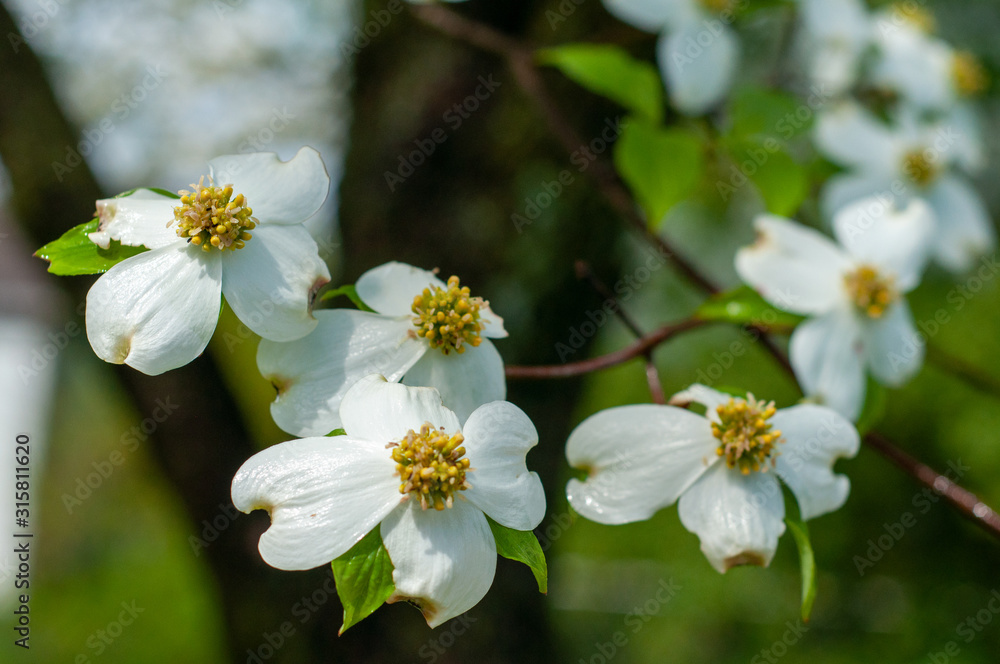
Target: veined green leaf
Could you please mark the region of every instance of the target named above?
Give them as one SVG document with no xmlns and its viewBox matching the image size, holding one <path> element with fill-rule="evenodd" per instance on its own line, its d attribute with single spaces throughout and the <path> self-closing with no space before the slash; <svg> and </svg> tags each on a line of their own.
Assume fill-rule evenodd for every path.
<svg viewBox="0 0 1000 664">
<path fill-rule="evenodd" d="M 495 539 L 498 554 L 509 559 L 524 563 L 530 568 L 536 580 L 540 592 L 547 593 L 547 567 L 544 555 L 539 542 L 532 531 L 519 531 L 501 525 L 487 517 L 488 522 Z"/>
<path fill-rule="evenodd" d="M 344 608 L 343 624 L 339 632 L 340 635 L 376 610 L 391 596 L 395 589 L 392 578 L 393 566 L 381 538 L 378 526 L 348 551 L 332 562 L 332 567 L 338 595 Z"/>
<path fill-rule="evenodd" d="M 786 518 L 785 522 L 795 541 L 799 552 L 802 581 L 802 597 L 801 614 L 803 622 L 808 622 L 811 614 L 817 591 L 816 578 L 816 568 L 814 554 L 809 535 L 808 528 L 805 523 Z"/>
<path fill-rule="evenodd" d="M 99 220 L 95 218 L 89 222 L 75 227 L 58 238 L 37 250 L 34 255 L 50 262 L 48 272 L 63 276 L 95 274 L 105 272 L 121 261 L 147 251 L 146 247 L 134 247 L 122 245 L 116 241 L 111 242 L 108 249 L 103 249 L 89 239 L 88 234 L 97 231 Z"/>
</svg>

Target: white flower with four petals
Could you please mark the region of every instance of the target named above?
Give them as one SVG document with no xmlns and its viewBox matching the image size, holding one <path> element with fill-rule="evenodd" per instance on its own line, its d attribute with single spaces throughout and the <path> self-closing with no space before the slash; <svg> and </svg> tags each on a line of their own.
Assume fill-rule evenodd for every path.
<svg viewBox="0 0 1000 664">
<path fill-rule="evenodd" d="M 877 199 L 866 199 L 845 208 L 835 217 L 834 228 L 839 245 L 818 231 L 779 217 L 761 215 L 756 221 L 757 243 L 738 252 L 735 266 L 741 278 L 778 309 L 811 317 L 796 328 L 790 340 L 790 361 L 806 395 L 819 400 L 853 421 L 860 415 L 866 393 L 866 368 L 881 382 L 896 387 L 910 378 L 921 366 L 925 350 L 904 295 L 918 285 L 926 263 L 933 227 L 930 210 L 924 202 L 915 199 L 903 212 L 887 207 Z"/>
<path fill-rule="evenodd" d="M 854 426 L 830 408 L 809 404 L 776 410 L 773 405 L 723 394 L 699 384 L 673 397 L 672 403 L 701 403 L 707 410 L 705 417 L 676 406 L 636 405 L 607 409 L 588 418 L 575 429 L 567 442 L 566 455 L 570 465 L 590 471 L 587 480 L 571 480 L 566 489 L 571 506 L 584 517 L 603 524 L 616 525 L 649 519 L 655 512 L 677 502 L 682 525 L 700 538 L 702 551 L 719 573 L 741 564 L 769 565 L 785 527 L 783 498 L 778 478 L 787 484 L 797 499 L 803 519 L 810 519 L 840 508 L 849 494 L 849 479 L 831 472 L 837 458 L 855 456 L 860 441 Z"/>
<path fill-rule="evenodd" d="M 259 371 L 275 385 L 279 393 L 270 410 L 275 421 L 283 430 L 298 436 L 325 435 L 341 427 L 340 404 L 347 391 L 359 379 L 375 372 L 408 385 L 434 387 L 463 423 L 482 404 L 505 399 L 506 389 L 503 361 L 489 338 L 507 337 L 502 321 L 482 299 L 472 297 L 453 276 L 446 285 L 435 273 L 393 261 L 364 273 L 355 284 L 358 295 L 375 313 L 347 309 L 321 310 L 314 313 L 319 322 L 314 334 L 288 344 L 262 340 L 257 357 Z M 432 337 L 426 337 L 429 318 L 434 318 Z"/>
<path fill-rule="evenodd" d="M 86 325 L 88 338 L 96 354 L 109 363 L 126 364 L 151 376 L 188 364 L 204 351 L 216 328 L 223 295 L 241 321 L 263 338 L 286 341 L 306 336 L 317 324 L 311 313 L 314 295 L 330 278 L 328 268 L 319 256 L 317 244 L 301 224 L 319 210 L 327 197 L 330 181 L 318 151 L 305 147 L 289 162 L 281 162 L 274 153 L 260 153 L 219 157 L 211 161 L 208 186 L 196 185 L 194 192 L 181 201 L 143 189 L 128 196 L 97 201 L 99 229 L 89 238 L 106 249 L 112 240 L 150 250 L 116 264 L 94 284 L 87 296 Z"/>
<path fill-rule="evenodd" d="M 272 524 L 260 538 L 259 550 L 266 563 L 283 570 L 306 570 L 328 563 L 345 553 L 377 527 L 394 568 L 395 593 L 388 601 L 410 600 L 419 606 L 432 628 L 474 607 L 492 585 L 496 566 L 497 546 L 486 517 L 515 530 L 530 531 L 542 521 L 547 506 L 539 477 L 526 469 L 525 454 L 538 443 L 536 429 L 524 413 L 508 402 L 492 402 L 477 409 L 462 427 L 456 414 L 442 405 L 438 391 L 386 382 L 382 376 L 375 375 L 359 380 L 343 398 L 340 417 L 347 435 L 299 439 L 275 445 L 253 456 L 237 471 L 232 488 L 233 504 L 242 511 L 269 510 Z M 422 493 L 420 480 L 404 479 L 401 472 L 423 479 L 429 490 Z M 420 496 L 431 496 L 429 508 L 423 508 Z"/>
</svg>

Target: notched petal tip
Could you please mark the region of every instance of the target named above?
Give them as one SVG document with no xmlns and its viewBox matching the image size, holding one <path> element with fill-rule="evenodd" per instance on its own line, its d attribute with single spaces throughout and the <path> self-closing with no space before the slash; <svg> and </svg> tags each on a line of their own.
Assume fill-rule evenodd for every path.
<svg viewBox="0 0 1000 664">
<path fill-rule="evenodd" d="M 723 565 L 725 572 L 735 567 L 742 566 L 756 566 L 766 568 L 768 564 L 764 557 L 759 553 L 751 551 L 746 551 L 723 560 Z"/>
<path fill-rule="evenodd" d="M 424 617 L 429 627 L 433 628 L 437 627 L 440 622 L 435 619 L 440 613 L 440 607 L 432 601 L 425 598 L 408 597 L 395 592 L 386 600 L 386 604 L 391 604 L 401 601 L 409 603 L 420 611 Z"/>
<path fill-rule="evenodd" d="M 309 289 L 307 303 L 307 310 L 311 317 L 313 314 L 315 304 L 318 298 L 319 291 L 330 282 L 330 279 L 320 274 Z"/>
</svg>

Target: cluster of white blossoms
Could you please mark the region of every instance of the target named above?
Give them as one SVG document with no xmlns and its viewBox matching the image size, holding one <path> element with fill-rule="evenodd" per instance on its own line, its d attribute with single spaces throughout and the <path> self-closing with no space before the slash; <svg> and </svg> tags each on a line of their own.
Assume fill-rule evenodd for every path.
<svg viewBox="0 0 1000 664">
<path fill-rule="evenodd" d="M 821 194 L 821 208 L 830 220 L 845 206 L 873 194 L 901 206 L 917 198 L 929 204 L 935 226 L 931 260 L 957 273 L 969 269 L 977 259 L 996 246 L 996 233 L 980 196 L 966 179 L 985 166 L 981 120 L 972 101 L 989 87 L 988 74 L 973 54 L 955 49 L 934 34 L 936 22 L 932 14 L 917 2 L 899 2 L 871 14 L 861 0 L 800 0 L 813 78 L 837 100 L 818 114 L 814 134 L 815 144 L 823 155 L 846 170 L 830 179 Z"/>
</svg>

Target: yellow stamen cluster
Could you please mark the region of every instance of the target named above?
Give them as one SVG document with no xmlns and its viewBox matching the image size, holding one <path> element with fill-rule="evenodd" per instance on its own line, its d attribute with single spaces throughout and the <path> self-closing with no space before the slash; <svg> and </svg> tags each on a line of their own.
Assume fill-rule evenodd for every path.
<svg viewBox="0 0 1000 664">
<path fill-rule="evenodd" d="M 989 75 L 981 63 L 972 53 L 964 51 L 955 54 L 952 64 L 952 73 L 955 86 L 959 93 L 964 96 L 976 96 L 986 91 L 989 86 Z"/>
<path fill-rule="evenodd" d="M 721 441 L 717 451 L 718 456 L 724 457 L 728 468 L 738 468 L 743 475 L 762 470 L 766 472 L 769 461 L 773 466 L 775 454 L 775 445 L 781 441 L 781 431 L 771 429 L 773 425 L 767 421 L 777 412 L 773 402 L 757 401 L 752 394 L 748 394 L 747 400 L 732 399 L 726 404 L 718 406 L 716 411 L 720 419 L 719 423 L 712 422 L 713 435 Z"/>
<path fill-rule="evenodd" d="M 845 276 L 846 287 L 851 298 L 856 307 L 864 314 L 870 318 L 875 319 L 881 318 L 892 303 L 899 297 L 895 289 L 892 277 L 882 276 L 874 267 L 863 265 Z"/>
<path fill-rule="evenodd" d="M 928 158 L 925 151 L 919 150 L 915 150 L 910 152 L 904 157 L 903 168 L 904 173 L 913 180 L 913 182 L 922 187 L 930 185 L 937 178 L 939 171 L 938 167 Z"/>
<path fill-rule="evenodd" d="M 253 210 L 247 204 L 243 194 L 233 195 L 233 188 L 230 184 L 222 187 L 212 185 L 204 186 L 204 176 L 196 185 L 192 183 L 193 190 L 179 190 L 181 205 L 174 208 L 174 218 L 167 226 L 176 223 L 176 234 L 207 251 L 216 248 L 223 251 L 241 249 L 252 236 L 249 231 L 255 228 L 257 222 L 253 217 Z"/>
<path fill-rule="evenodd" d="M 470 461 L 465 456 L 464 437 L 460 432 L 449 436 L 443 429 L 436 429 L 429 423 L 425 423 L 418 434 L 411 429 L 399 443 L 388 443 L 387 448 L 392 450 L 392 458 L 396 463 L 396 472 L 401 477 L 400 493 L 417 495 L 423 509 L 433 508 L 438 511 L 452 507 L 454 493 L 471 488 L 465 477 L 470 468 Z"/>
<path fill-rule="evenodd" d="M 937 27 L 937 21 L 935 15 L 929 10 L 917 6 L 913 3 L 898 2 L 893 5 L 893 15 L 901 18 L 917 29 L 926 34 L 930 34 L 935 32 Z"/>
<path fill-rule="evenodd" d="M 414 298 L 412 309 L 416 336 L 425 338 L 433 348 L 437 348 L 447 355 L 453 350 L 462 354 L 468 345 L 475 347 L 480 345 L 481 341 L 480 333 L 483 327 L 480 317 L 480 310 L 489 305 L 480 297 L 470 297 L 469 287 L 461 287 L 458 276 L 450 276 L 445 290 L 439 287 L 425 288 L 422 294 Z"/>
<path fill-rule="evenodd" d="M 736 0 L 699 0 L 700 4 L 709 12 L 718 14 L 731 9 L 736 5 Z"/>
</svg>

